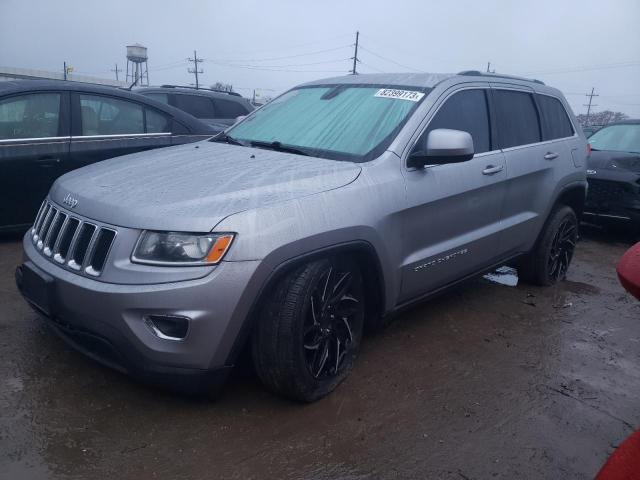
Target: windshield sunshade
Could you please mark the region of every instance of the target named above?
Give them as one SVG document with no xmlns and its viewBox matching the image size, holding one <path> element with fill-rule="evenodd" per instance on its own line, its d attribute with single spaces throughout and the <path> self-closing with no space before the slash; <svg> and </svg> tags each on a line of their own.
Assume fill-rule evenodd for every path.
<svg viewBox="0 0 640 480">
<path fill-rule="evenodd" d="M 248 119 L 227 132 L 234 139 L 248 143 L 278 144 L 290 148 L 298 147 L 322 157 L 360 161 L 368 160 L 385 149 L 425 95 L 424 89 L 407 87 L 401 89 L 367 85 L 337 85 L 332 86 L 304 87 L 290 91 L 256 112 Z"/>
</svg>

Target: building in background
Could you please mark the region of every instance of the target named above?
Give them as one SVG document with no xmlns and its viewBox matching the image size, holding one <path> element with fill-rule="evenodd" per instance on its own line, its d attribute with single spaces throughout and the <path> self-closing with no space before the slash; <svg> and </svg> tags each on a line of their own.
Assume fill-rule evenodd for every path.
<svg viewBox="0 0 640 480">
<path fill-rule="evenodd" d="M 65 76 L 63 72 L 57 72 L 42 70 L 21 68 L 0 66 L 0 81 L 23 79 L 46 79 L 65 80 Z M 71 73 L 67 73 L 66 80 L 71 81 L 86 83 L 105 85 L 117 87 L 128 87 L 129 85 L 125 82 L 112 79 L 101 78 Z"/>
</svg>

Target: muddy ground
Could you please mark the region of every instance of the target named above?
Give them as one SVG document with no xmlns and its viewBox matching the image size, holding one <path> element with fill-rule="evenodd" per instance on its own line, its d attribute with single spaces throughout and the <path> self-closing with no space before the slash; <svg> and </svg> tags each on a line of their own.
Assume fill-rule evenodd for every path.
<svg viewBox="0 0 640 480">
<path fill-rule="evenodd" d="M 640 304 L 621 290 L 613 266 L 631 242 L 591 230 L 581 242 L 567 281 L 554 288 L 514 287 L 479 279 L 403 314 L 383 332 L 367 340 L 353 374 L 333 395 L 313 405 L 296 404 L 266 393 L 250 370 L 235 374 L 221 399 L 215 403 L 184 398 L 142 386 L 73 352 L 48 330 L 20 297 L 14 286 L 13 271 L 20 260 L 20 243 L 14 239 L 0 239 L 0 478 L 15 479 L 115 478 L 119 479 L 306 478 L 312 479 L 409 478 L 479 479 L 492 478 L 592 478 L 613 449 L 640 424 Z"/>
</svg>

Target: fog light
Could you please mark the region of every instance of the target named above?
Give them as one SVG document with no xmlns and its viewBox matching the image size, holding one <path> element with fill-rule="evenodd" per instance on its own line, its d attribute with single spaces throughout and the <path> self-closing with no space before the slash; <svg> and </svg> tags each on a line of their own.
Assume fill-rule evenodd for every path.
<svg viewBox="0 0 640 480">
<path fill-rule="evenodd" d="M 166 340 L 180 341 L 187 337 L 189 325 L 189 318 L 185 317 L 169 315 L 150 315 L 143 317 L 146 324 L 155 335 L 160 338 Z"/>
</svg>

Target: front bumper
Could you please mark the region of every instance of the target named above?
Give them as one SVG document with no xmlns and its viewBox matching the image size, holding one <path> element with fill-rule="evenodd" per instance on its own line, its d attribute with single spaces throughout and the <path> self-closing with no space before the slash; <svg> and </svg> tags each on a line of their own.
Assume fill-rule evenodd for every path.
<svg viewBox="0 0 640 480">
<path fill-rule="evenodd" d="M 150 285 L 127 285 L 107 283 L 81 276 L 66 270 L 43 258 L 26 234 L 24 242 L 25 262 L 16 272 L 16 282 L 25 299 L 37 309 L 60 336 L 75 348 L 103 364 L 142 379 L 182 390 L 223 382 L 229 369 L 229 356 L 248 311 L 245 305 L 247 297 L 252 297 L 249 288 L 259 261 L 223 262 L 203 278 L 185 281 Z M 173 315 L 189 318 L 189 332 L 183 340 L 177 341 L 158 338 L 144 322 L 146 315 Z M 40 282 L 38 287 L 33 287 L 33 278 Z"/>
<path fill-rule="evenodd" d="M 604 222 L 627 223 L 631 225 L 640 225 L 640 176 L 615 172 L 606 172 L 588 179 L 589 187 L 584 210 L 585 220 L 590 221 Z"/>
</svg>

